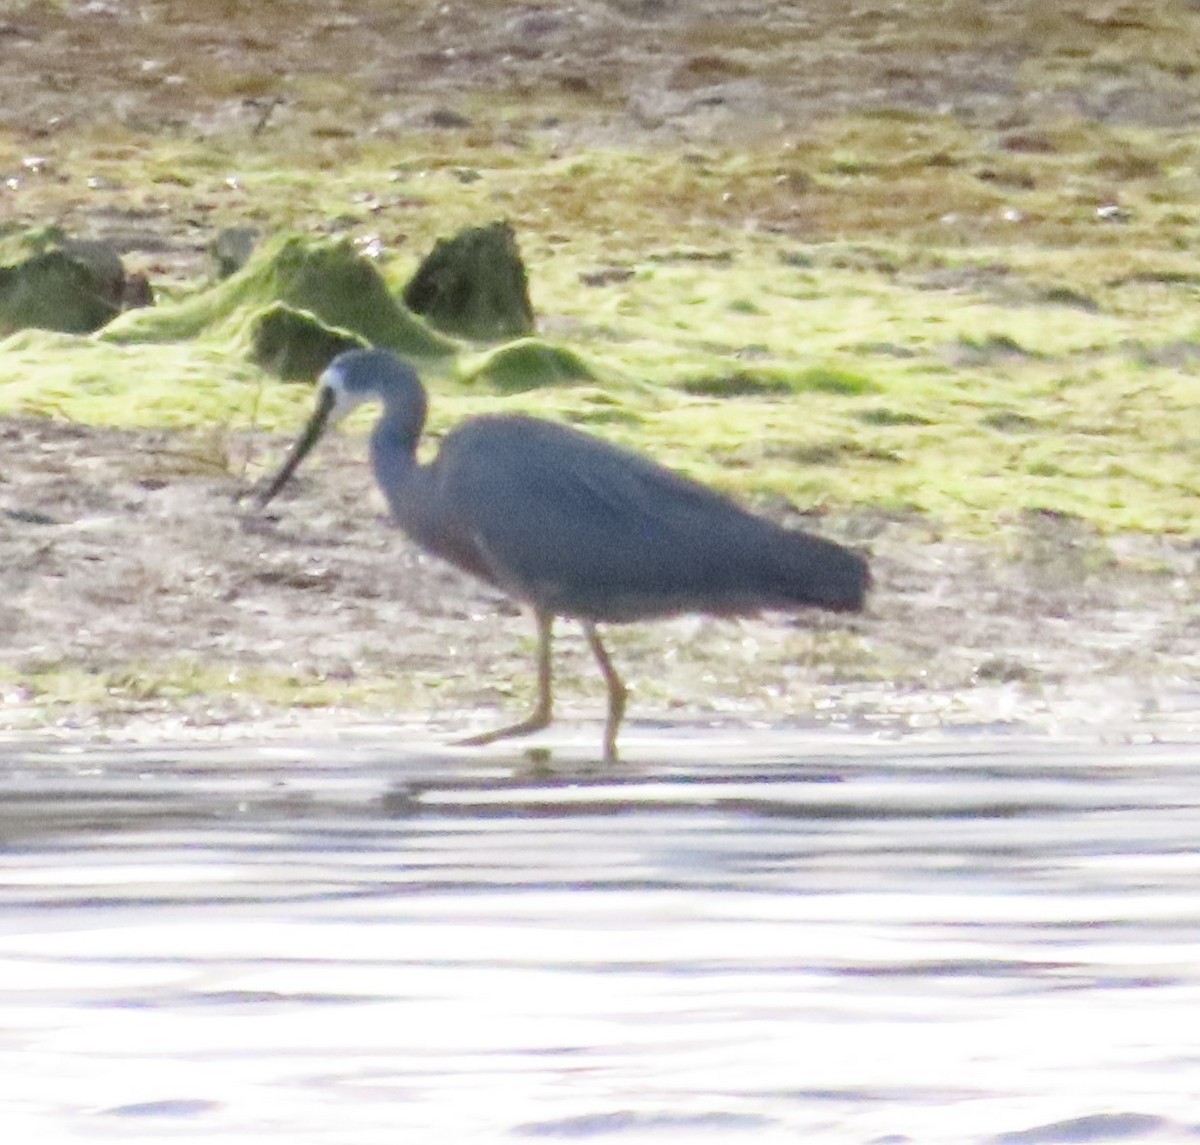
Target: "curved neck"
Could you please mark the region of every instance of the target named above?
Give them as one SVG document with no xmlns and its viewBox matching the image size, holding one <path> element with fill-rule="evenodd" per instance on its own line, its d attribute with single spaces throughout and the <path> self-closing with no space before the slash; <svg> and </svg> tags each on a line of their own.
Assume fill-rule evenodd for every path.
<svg viewBox="0 0 1200 1145">
<path fill-rule="evenodd" d="M 416 451 L 424 425 L 425 415 L 424 402 L 403 401 L 386 401 L 384 411 L 372 432 L 370 442 L 373 467 L 378 484 L 388 501 L 393 515 L 399 522 L 404 520 L 408 488 L 419 467 L 416 460 Z"/>
</svg>

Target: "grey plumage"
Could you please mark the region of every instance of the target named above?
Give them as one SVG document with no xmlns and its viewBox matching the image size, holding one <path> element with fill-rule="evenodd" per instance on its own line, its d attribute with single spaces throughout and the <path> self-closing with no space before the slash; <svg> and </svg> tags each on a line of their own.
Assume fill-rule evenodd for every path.
<svg viewBox="0 0 1200 1145">
<path fill-rule="evenodd" d="M 329 422 L 364 400 L 377 399 L 384 407 L 370 439 L 373 468 L 397 524 L 420 546 L 533 607 L 539 628 L 539 700 L 531 718 L 468 741 L 480 743 L 545 727 L 550 717 L 549 631 L 554 615 L 579 619 L 610 687 L 604 755 L 615 759 L 616 735 L 624 708 L 624 690 L 595 631 L 596 622 L 624 622 L 688 612 L 733 616 L 769 609 L 816 607 L 839 611 L 861 610 L 870 579 L 865 559 L 835 543 L 772 523 L 720 494 L 636 454 L 559 423 L 513 414 L 470 418 L 445 437 L 434 461 L 419 465 L 414 455 L 426 417 L 426 393 L 414 370 L 387 351 L 372 349 L 340 354 L 322 376 L 317 409 L 286 463 L 259 498 L 263 505 L 280 490 Z"/>
</svg>

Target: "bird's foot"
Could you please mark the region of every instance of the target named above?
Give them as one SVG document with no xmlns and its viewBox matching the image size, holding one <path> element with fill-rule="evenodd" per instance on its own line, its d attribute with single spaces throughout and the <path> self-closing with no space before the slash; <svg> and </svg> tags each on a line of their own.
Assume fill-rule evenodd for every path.
<svg viewBox="0 0 1200 1145">
<path fill-rule="evenodd" d="M 531 734 L 548 726 L 551 721 L 551 716 L 549 712 L 536 711 L 527 718 L 514 724 L 452 741 L 455 746 L 483 746 L 507 738 L 513 738 Z"/>
</svg>

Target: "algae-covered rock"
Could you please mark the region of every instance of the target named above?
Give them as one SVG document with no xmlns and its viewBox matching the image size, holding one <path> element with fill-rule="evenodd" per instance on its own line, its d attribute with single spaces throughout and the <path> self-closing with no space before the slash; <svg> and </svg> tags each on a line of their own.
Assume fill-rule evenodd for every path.
<svg viewBox="0 0 1200 1145">
<path fill-rule="evenodd" d="M 121 342 L 170 341 L 207 337 L 244 340 L 249 318 L 274 303 L 282 303 L 295 310 L 308 312 L 326 326 L 349 332 L 406 357 L 434 357 L 453 353 L 455 345 L 398 305 L 375 266 L 356 252 L 349 240 L 312 239 L 300 236 L 284 236 L 265 245 L 236 274 L 175 304 L 121 316 L 101 336 Z"/>
<path fill-rule="evenodd" d="M 96 285 L 97 292 L 105 301 L 118 310 L 124 307 L 128 281 L 124 267 L 117 251 L 108 243 L 96 240 L 67 238 L 58 248 L 63 254 L 84 266 L 89 270 Z"/>
<path fill-rule="evenodd" d="M 560 384 L 596 380 L 595 371 L 574 351 L 534 338 L 525 338 L 504 345 L 480 357 L 463 375 L 465 381 L 486 383 L 501 393 L 512 393 Z"/>
<path fill-rule="evenodd" d="M 512 227 L 504 221 L 462 231 L 452 238 L 439 240 L 405 288 L 403 298 L 408 309 L 425 317 L 436 329 L 482 341 L 502 340 L 529 334 L 534 331 L 534 316 L 528 293 L 527 277 Z"/>
<path fill-rule="evenodd" d="M 231 227 L 220 231 L 210 244 L 208 251 L 214 275 L 218 279 L 226 279 L 241 269 L 249 262 L 260 237 L 259 231 L 252 227 Z"/>
<path fill-rule="evenodd" d="M 58 226 L 44 226 L 5 236 L 0 242 L 0 332 L 10 333 L 22 328 L 37 328 L 76 334 L 91 333 L 105 324 L 124 308 L 150 304 L 154 298 L 144 275 L 127 276 L 117 251 L 110 244 L 97 240 L 69 238 Z"/>
<path fill-rule="evenodd" d="M 251 358 L 258 365 L 287 381 L 314 381 L 337 354 L 368 345 L 367 341 L 349 331 L 330 328 L 309 312 L 276 302 L 255 314 L 251 324 Z"/>
<path fill-rule="evenodd" d="M 82 334 L 91 333 L 108 323 L 120 310 L 120 292 L 114 303 L 110 288 L 87 263 L 59 249 L 35 255 L 14 265 L 0 266 L 0 335 L 31 327 L 66 333 Z"/>
</svg>

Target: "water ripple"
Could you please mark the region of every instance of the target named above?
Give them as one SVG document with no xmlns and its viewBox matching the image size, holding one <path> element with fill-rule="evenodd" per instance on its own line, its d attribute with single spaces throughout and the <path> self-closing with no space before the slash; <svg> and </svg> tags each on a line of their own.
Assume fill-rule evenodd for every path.
<svg viewBox="0 0 1200 1145">
<path fill-rule="evenodd" d="M 778 736 L 701 744 L 657 731 L 638 762 L 607 773 L 568 752 L 553 768 L 521 757 L 406 749 L 382 734 L 303 744 L 139 746 L 35 743 L 0 748 L 0 1125 L 39 1141 L 209 1139 L 232 1145 L 280 1135 L 297 1144 L 524 1138 L 638 1141 L 977 1142 L 986 1145 L 1195 1139 L 1200 1133 L 1200 922 L 1195 889 L 1200 883 L 1200 752 L 1186 746 L 1094 747 L 1013 739 L 919 743 Z"/>
</svg>

